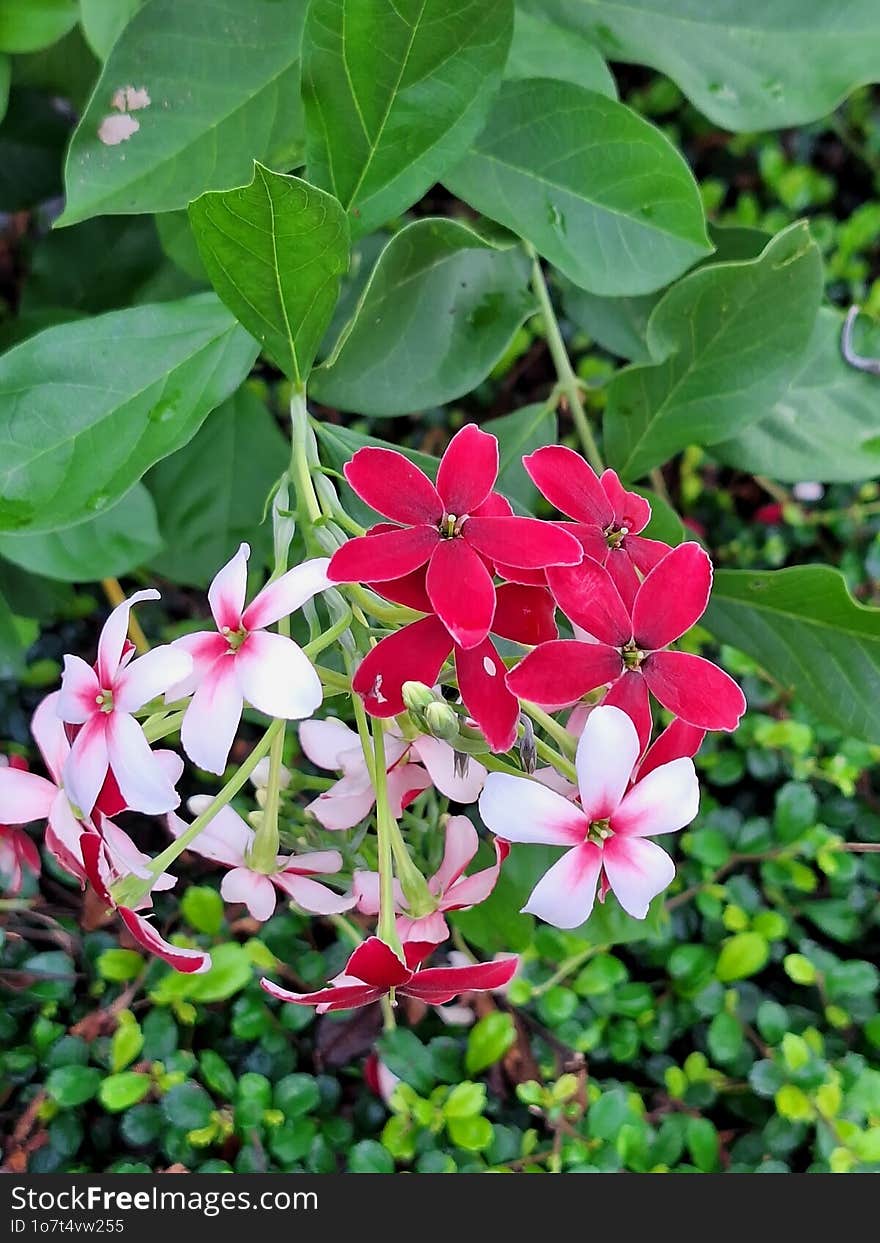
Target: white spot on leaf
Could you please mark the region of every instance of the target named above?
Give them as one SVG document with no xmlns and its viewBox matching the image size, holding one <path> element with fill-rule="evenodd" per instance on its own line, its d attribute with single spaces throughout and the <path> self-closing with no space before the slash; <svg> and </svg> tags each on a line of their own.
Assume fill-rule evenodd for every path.
<svg viewBox="0 0 880 1243">
<path fill-rule="evenodd" d="M 98 130 L 99 140 L 106 145 L 115 146 L 127 140 L 140 129 L 139 121 L 132 117 L 124 115 L 108 115 L 101 123 Z"/>
</svg>

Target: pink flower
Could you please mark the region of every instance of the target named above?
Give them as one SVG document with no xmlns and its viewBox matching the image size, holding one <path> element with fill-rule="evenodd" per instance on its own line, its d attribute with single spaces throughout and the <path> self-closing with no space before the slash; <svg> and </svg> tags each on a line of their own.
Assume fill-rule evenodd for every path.
<svg viewBox="0 0 880 1243">
<path fill-rule="evenodd" d="M 39 776 L 33 784 L 29 779 L 35 776 L 28 771 L 27 761 L 15 756 L 9 758 L 0 755 L 0 808 L 4 817 L 12 823 L 0 823 L 0 875 L 5 876 L 8 882 L 7 893 L 12 896 L 19 894 L 23 886 L 25 869 L 38 876 L 41 869 L 39 850 L 25 830 L 19 826 L 41 817 L 27 814 L 36 806 L 42 806 Z"/>
<path fill-rule="evenodd" d="M 578 745 L 576 760 L 581 807 L 536 781 L 490 772 L 479 805 L 482 818 L 490 830 L 513 842 L 540 843 L 569 848 L 535 887 L 524 910 L 560 928 L 577 928 L 589 918 L 601 878 L 601 897 L 610 886 L 626 913 L 640 920 L 646 916 L 651 900 L 671 883 L 676 871 L 670 857 L 649 838 L 678 830 L 689 824 L 698 811 L 699 789 L 692 759 L 681 757 L 654 768 L 630 787 L 630 781 L 641 750 L 637 731 L 628 716 L 617 708 L 601 706 L 590 715 Z"/>
<path fill-rule="evenodd" d="M 463 992 L 491 990 L 505 985 L 514 975 L 519 961 L 516 957 L 467 967 L 419 969 L 419 964 L 432 948 L 422 945 L 404 946 L 405 963 L 382 941 L 374 935 L 361 943 L 350 956 L 344 971 L 331 986 L 312 993 L 294 993 L 265 978 L 261 979 L 263 989 L 277 999 L 295 1004 L 316 1006 L 318 1014 L 364 1006 L 379 1000 L 389 992 L 418 999 L 429 1005 L 443 1004 Z"/>
<path fill-rule="evenodd" d="M 581 456 L 565 446 L 551 445 L 540 448 L 523 459 L 523 465 L 539 491 L 561 512 L 575 520 L 564 526 L 581 542 L 587 556 L 605 566 L 626 605 L 631 606 L 641 579 L 671 550 L 665 543 L 644 538 L 639 534 L 650 520 L 651 510 L 649 503 L 637 493 L 625 491 L 614 470 L 606 470 L 599 478 Z"/>
<path fill-rule="evenodd" d="M 747 705 L 741 689 L 726 673 L 707 660 L 688 653 L 664 650 L 698 621 L 707 606 L 712 582 L 712 564 L 700 545 L 690 542 L 675 547 L 652 569 L 638 589 L 631 611 L 626 608 L 606 568 L 587 557 L 577 569 L 550 571 L 551 588 L 560 607 L 570 620 L 598 641 L 562 640 L 546 643 L 529 654 L 507 677 L 508 688 L 520 697 L 553 707 L 571 703 L 602 684 L 612 684 L 604 703 L 624 709 L 634 721 L 644 746 L 651 729 L 649 690 L 662 705 L 685 722 L 702 729 L 734 730 Z"/>
<path fill-rule="evenodd" d="M 549 565 L 576 565 L 584 555 L 576 540 L 557 526 L 536 519 L 498 514 L 494 503 L 485 515 L 479 511 L 489 499 L 499 470 L 498 440 L 469 423 L 453 437 L 439 465 L 436 487 L 423 472 L 399 452 L 378 448 L 359 449 L 343 469 L 348 483 L 366 504 L 399 526 L 350 540 L 333 555 L 328 573 L 334 582 L 382 582 L 399 579 L 427 565 L 425 585 L 431 612 L 436 613 L 457 646 L 467 651 L 483 644 L 492 627 L 496 603 L 495 586 L 487 563 L 497 562 L 526 569 L 541 569 Z"/>
<path fill-rule="evenodd" d="M 62 721 L 79 727 L 64 765 L 64 785 L 82 816 L 89 816 L 110 771 L 127 806 L 150 815 L 166 812 L 179 805 L 180 799 L 162 763 L 152 751 L 133 713 L 187 675 L 192 663 L 188 655 L 169 646 L 157 647 L 139 658 L 132 659 L 134 649 L 126 641 L 130 609 L 138 601 L 160 598 L 155 590 L 140 591 L 114 609 L 103 628 L 98 645 L 97 667 L 93 668 L 77 656 L 66 655 L 57 711 Z"/>
<path fill-rule="evenodd" d="M 334 874 L 342 865 L 342 855 L 334 850 L 295 855 L 278 855 L 276 870 L 268 874 L 253 869 L 249 862 L 256 832 L 228 805 L 216 815 L 188 848 L 201 856 L 230 868 L 221 885 L 221 895 L 227 902 L 243 902 L 254 919 L 265 922 L 273 915 L 276 904 L 275 886 L 305 911 L 315 914 L 337 914 L 351 909 L 355 903 L 354 896 L 338 894 L 313 879 L 315 875 Z M 189 800 L 188 807 L 194 815 L 200 814 L 212 801 L 209 796 L 197 796 Z M 176 838 L 189 827 L 173 813 L 168 818 L 169 829 Z"/>
<path fill-rule="evenodd" d="M 298 719 L 310 716 L 322 702 L 322 688 L 318 675 L 300 647 L 289 638 L 265 629 L 287 616 L 330 585 L 326 575 L 328 560 L 322 557 L 302 563 L 267 585 L 245 608 L 249 546 L 243 543 L 228 563 L 216 574 L 207 595 L 217 629 L 183 636 L 171 646 L 192 657 L 192 674 L 169 689 L 168 701 L 194 693 L 182 722 L 181 739 L 188 756 L 202 769 L 219 775 L 224 771 L 245 701 L 271 718 Z"/>
<path fill-rule="evenodd" d="M 318 767 L 330 770 L 342 770 L 343 777 L 306 807 L 325 829 L 348 829 L 361 822 L 370 812 L 375 803 L 375 793 L 357 734 L 337 719 L 304 721 L 299 730 L 300 743 L 307 758 Z M 399 818 L 403 809 L 420 793 L 432 784 L 447 797 L 462 804 L 475 802 L 486 776 L 486 769 L 471 758 L 464 778 L 455 773 L 455 752 L 448 743 L 424 734 L 407 741 L 392 727 L 386 731 L 385 739 L 389 801 L 395 818 Z"/>
<path fill-rule="evenodd" d="M 452 816 L 447 819 L 444 855 L 439 868 L 428 881 L 428 888 L 437 903 L 434 911 L 418 918 L 406 913 L 406 902 L 400 887 L 396 886 L 397 909 L 401 911 L 396 922 L 397 932 L 402 942 L 438 946 L 449 936 L 449 928 L 443 916 L 444 912 L 469 909 L 489 897 L 496 885 L 502 864 L 509 851 L 509 846 L 503 839 L 495 837 L 495 864 L 466 877 L 465 871 L 479 848 L 479 838 L 471 821 L 466 816 Z M 375 915 L 379 913 L 379 873 L 359 871 L 354 874 L 353 887 L 357 900 L 357 908 L 362 914 Z"/>
</svg>

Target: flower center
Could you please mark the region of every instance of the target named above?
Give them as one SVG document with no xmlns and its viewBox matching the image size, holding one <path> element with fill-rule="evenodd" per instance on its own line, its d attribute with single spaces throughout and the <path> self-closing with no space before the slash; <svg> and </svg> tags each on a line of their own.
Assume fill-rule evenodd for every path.
<svg viewBox="0 0 880 1243">
<path fill-rule="evenodd" d="M 626 536 L 629 534 L 629 527 L 623 526 L 617 528 L 612 525 L 605 529 L 604 534 L 608 547 L 615 550 L 620 549 Z"/>
<path fill-rule="evenodd" d="M 587 841 L 598 846 L 602 846 L 607 839 L 613 835 L 613 831 L 610 827 L 609 818 L 605 818 L 591 823 L 587 833 Z"/>
<path fill-rule="evenodd" d="M 113 695 L 111 690 L 102 689 L 95 697 L 95 701 L 98 708 L 101 712 L 110 714 L 113 710 Z"/>
<path fill-rule="evenodd" d="M 226 639 L 229 645 L 230 651 L 234 652 L 238 650 L 248 636 L 248 632 L 243 626 L 234 631 L 231 627 L 225 626 L 221 628 L 221 633 Z"/>
<path fill-rule="evenodd" d="M 622 649 L 621 653 L 624 664 L 628 670 L 635 670 L 639 669 L 647 653 L 637 648 L 634 642 L 627 645 Z"/>
<path fill-rule="evenodd" d="M 457 516 L 453 514 L 445 513 L 439 526 L 439 531 L 442 538 L 447 539 L 457 538 L 461 535 L 463 526 L 469 515 Z"/>
</svg>

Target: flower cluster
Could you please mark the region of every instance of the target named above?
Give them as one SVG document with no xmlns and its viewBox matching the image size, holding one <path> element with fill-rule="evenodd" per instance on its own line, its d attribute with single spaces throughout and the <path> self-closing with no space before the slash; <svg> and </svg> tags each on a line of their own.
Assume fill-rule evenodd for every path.
<svg viewBox="0 0 880 1243">
<path fill-rule="evenodd" d="M 244 544 L 217 574 L 207 594 L 214 625 L 139 654 L 128 637 L 131 608 L 159 597 L 141 590 L 109 613 L 93 662 L 67 655 L 60 688 L 38 706 L 31 727 L 47 776 L 14 759 L 0 765 L 0 864 L 14 893 L 41 862 L 26 825 L 42 820 L 44 847 L 59 865 L 116 911 L 136 943 L 185 972 L 208 970 L 211 956 L 196 944 L 163 936 L 154 919 L 153 896 L 177 884 L 170 867 L 185 849 L 224 871 L 219 892 L 258 922 L 272 917 L 280 895 L 305 913 L 343 919 L 349 933 L 365 933 L 341 975 L 317 992 L 297 993 L 264 979 L 270 995 L 325 1012 L 403 996 L 440 1006 L 462 992 L 504 988 L 518 967 L 514 957 L 464 967 L 424 965 L 451 935 L 446 916 L 490 899 L 512 845 L 524 842 L 563 849 L 535 885 L 524 910 L 560 928 L 576 928 L 611 891 L 627 915 L 640 920 L 674 877 L 673 861 L 654 839 L 682 829 L 698 814 L 699 791 L 693 760 L 707 730 L 734 730 L 746 705 L 738 685 L 708 659 L 673 647 L 705 611 L 712 585 L 711 560 L 695 541 L 672 547 L 643 535 L 652 514 L 647 501 L 561 445 L 542 448 L 524 458 L 524 467 L 559 519 L 523 518 L 497 490 L 499 444 L 473 424 L 453 437 L 433 481 L 400 452 L 364 447 L 344 466 L 347 483 L 381 521 L 347 540 L 334 519 L 352 528 L 333 493 L 323 532 L 306 531 L 306 547 L 327 553 L 286 569 L 293 524 L 276 531 L 276 572 L 247 604 L 249 547 Z M 217 792 L 188 798 L 189 820 L 177 814 L 185 763 L 177 752 L 154 744 L 178 737 L 183 754 L 203 773 L 225 777 L 245 706 L 270 719 L 265 732 Z M 335 714 L 316 718 L 328 685 L 353 705 L 356 730 Z M 155 856 L 144 851 L 145 817 L 158 817 L 167 845 Z M 303 649 L 291 638 L 291 616 L 306 606 L 312 639 Z M 491 837 L 484 862 L 469 872 L 481 846 L 473 815 L 460 812 L 474 805 Z M 312 769 L 290 764 L 289 721 L 299 721 L 297 745 Z M 249 777 L 256 788 L 256 808 L 234 808 Z M 655 740 L 655 702 L 673 718 Z M 336 645 L 329 668 L 314 665 L 316 654 Z M 322 597 L 331 622 L 321 631 L 316 604 Z M 358 829 L 375 816 L 375 836 Z M 566 727 L 548 714 L 566 710 Z"/>
</svg>

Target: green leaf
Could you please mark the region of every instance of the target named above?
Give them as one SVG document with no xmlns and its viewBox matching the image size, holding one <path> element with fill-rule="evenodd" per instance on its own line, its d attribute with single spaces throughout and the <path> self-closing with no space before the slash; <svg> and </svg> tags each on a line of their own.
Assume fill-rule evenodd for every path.
<svg viewBox="0 0 880 1243">
<path fill-rule="evenodd" d="M 448 1119 L 447 1126 L 449 1137 L 453 1144 L 468 1151 L 483 1151 L 491 1145 L 494 1137 L 493 1127 L 489 1120 L 481 1116 L 470 1116 L 464 1118 L 452 1117 Z"/>
<path fill-rule="evenodd" d="M 210 1120 L 213 1109 L 213 1101 L 204 1088 L 193 1080 L 188 1080 L 171 1087 L 161 1102 L 161 1109 L 167 1120 L 172 1126 L 187 1131 L 206 1126 Z"/>
<path fill-rule="evenodd" d="M 392 1072 L 422 1095 L 427 1094 L 436 1083 L 436 1076 L 429 1051 L 412 1031 L 400 1028 L 394 1031 L 384 1033 L 377 1041 L 377 1048 L 382 1061 Z"/>
<path fill-rule="evenodd" d="M 12 62 L 10 56 L 4 53 L 0 55 L 0 123 L 4 119 L 8 105 Z"/>
<path fill-rule="evenodd" d="M 232 555 L 243 540 L 252 546 L 254 564 L 266 560 L 271 550 L 270 526 L 261 524 L 267 498 L 283 470 L 289 454 L 288 444 L 266 406 L 247 384 L 208 417 L 198 434 L 184 447 L 152 468 L 145 481 L 156 503 L 165 548 L 151 563 L 156 572 L 176 583 L 206 587 L 216 569 Z"/>
<path fill-rule="evenodd" d="M 660 131 L 619 102 L 567 82 L 538 79 L 505 83 L 483 131 L 464 160 L 444 176 L 444 184 L 472 207 L 515 231 L 576 284 L 601 295 L 644 294 L 667 284 L 710 251 L 699 190 L 683 157 Z"/>
<path fill-rule="evenodd" d="M 253 363 L 257 346 L 213 295 L 201 295 L 178 302 L 133 308 L 51 328 L 16 347 L 0 359 L 0 530 L 49 531 L 91 517 L 125 494 L 150 466 L 188 442 L 207 414 L 237 388 Z"/>
<path fill-rule="evenodd" d="M 417 201 L 463 153 L 483 123 L 491 99 L 499 85 L 512 34 L 512 0 L 461 0 L 451 7 L 447 0 L 373 0 L 368 5 L 352 0 L 312 0 L 303 35 L 303 95 L 307 124 L 307 166 L 309 179 L 331 191 L 351 214 L 352 235 L 367 234 Z"/>
<path fill-rule="evenodd" d="M 195 280 L 207 284 L 207 277 L 190 221 L 188 210 L 181 210 L 161 213 L 154 218 L 162 250 L 180 270 Z"/>
<path fill-rule="evenodd" d="M 62 1108 L 74 1108 L 91 1099 L 97 1093 L 102 1077 L 99 1069 L 78 1065 L 67 1065 L 58 1067 L 50 1072 L 45 1085 L 48 1095 Z"/>
<path fill-rule="evenodd" d="M 0 680 L 17 678 L 24 669 L 27 644 L 20 625 L 5 597 L 0 594 Z"/>
<path fill-rule="evenodd" d="M 84 35 L 90 47 L 101 60 L 105 60 L 117 39 L 134 14 L 143 4 L 145 0 L 80 0 L 80 21 Z"/>
<path fill-rule="evenodd" d="M 207 190 L 239 184 L 251 174 L 253 158 L 289 166 L 302 159 L 302 111 L 299 93 L 300 47 L 305 0 L 186 0 L 152 0 L 135 14 L 113 47 L 71 142 L 66 167 L 67 206 L 58 224 L 71 224 L 94 215 L 175 210 Z M 117 92 L 129 86 L 148 93 L 150 104 L 129 112 L 138 129 L 127 139 L 110 146 L 99 138 L 99 127 L 109 117 L 122 115 L 112 105 Z"/>
<path fill-rule="evenodd" d="M 465 1060 L 465 1068 L 468 1075 L 478 1074 L 501 1059 L 514 1043 L 516 1038 L 516 1028 L 511 1014 L 496 1011 L 486 1015 L 477 1022 L 469 1032 Z"/>
<path fill-rule="evenodd" d="M 562 13 L 588 33 L 612 60 L 652 66 L 671 78 L 703 113 L 722 128 L 737 131 L 781 129 L 815 120 L 833 111 L 853 87 L 877 81 L 880 62 L 880 12 L 873 0 L 854 0 L 844 5 L 815 5 L 794 0 L 767 5 L 766 0 L 739 0 L 725 5 L 698 0 L 549 0 L 550 11 Z"/>
<path fill-rule="evenodd" d="M 710 1119 L 702 1117 L 689 1117 L 686 1126 L 686 1141 L 691 1158 L 700 1171 L 708 1173 L 717 1168 L 719 1149 L 719 1137 L 715 1126 Z"/>
<path fill-rule="evenodd" d="M 33 52 L 48 46 L 60 39 L 76 24 L 79 14 L 76 0 L 0 0 L 0 52 L 15 53 Z"/>
<path fill-rule="evenodd" d="M 522 457 L 543 446 L 556 443 L 558 433 L 556 411 L 545 403 L 535 403 L 483 424 L 483 430 L 496 436 L 499 442 L 499 471 L 496 489 L 512 501 L 517 502 L 527 511 L 533 511 L 539 493 L 522 466 Z"/>
<path fill-rule="evenodd" d="M 51 579 L 67 582 L 89 582 L 111 577 L 118 578 L 145 564 L 158 554 L 162 546 L 153 500 L 143 484 L 138 484 L 106 512 L 70 528 L 39 534 L 0 534 L 0 554 L 24 569 Z"/>
<path fill-rule="evenodd" d="M 745 931 L 724 940 L 715 970 L 716 977 L 724 983 L 727 983 L 754 975 L 764 967 L 769 958 L 769 946 L 766 938 L 757 932 Z"/>
<path fill-rule="evenodd" d="M 827 482 L 851 482 L 875 478 L 880 470 L 880 409 L 877 402 L 877 378 L 852 367 L 844 361 L 840 348 L 843 314 L 830 308 L 820 309 L 811 338 L 798 369 L 768 415 L 736 437 L 712 447 L 712 457 L 746 472 L 768 473 L 775 479 L 790 483 L 817 479 Z M 861 320 L 859 351 L 870 356 L 880 355 L 880 326 L 871 321 Z"/>
<path fill-rule="evenodd" d="M 129 1016 L 129 1020 L 120 1022 L 111 1040 L 111 1067 L 114 1072 L 120 1072 L 134 1060 L 142 1050 L 144 1043 L 143 1033 L 139 1025 L 130 1012 L 126 1012 Z"/>
<path fill-rule="evenodd" d="M 300 385 L 305 384 L 323 335 L 331 319 L 349 257 L 348 222 L 338 200 L 299 178 L 277 174 L 255 161 L 252 183 L 239 189 L 207 193 L 190 204 L 189 214 L 204 267 L 218 294 L 288 377 Z"/>
<path fill-rule="evenodd" d="M 181 913 L 195 931 L 214 936 L 221 930 L 224 917 L 224 903 L 219 893 L 211 887 L 190 885 L 185 892 L 181 901 Z"/>
<path fill-rule="evenodd" d="M 464 223 L 445 219 L 422 219 L 405 227 L 391 239 L 370 275 L 354 316 L 328 360 L 312 374 L 311 391 L 324 404 L 365 414 L 397 415 L 450 401 L 468 392 L 484 379 L 504 352 L 517 328 L 535 310 L 527 259 L 508 236 L 500 238 Z"/>
<path fill-rule="evenodd" d="M 254 975 L 252 963 L 245 947 L 235 942 L 227 942 L 211 949 L 212 967 L 204 974 L 184 974 L 172 971 L 162 977 L 150 995 L 157 1004 L 168 1004 L 173 1000 L 184 1000 L 208 1004 L 226 1000 L 242 990 L 252 981 Z"/>
<path fill-rule="evenodd" d="M 694 540 L 693 532 L 687 532 L 680 517 L 668 502 L 649 489 L 639 487 L 632 490 L 649 501 L 651 508 L 651 518 L 641 534 L 646 538 L 659 540 L 673 547 L 687 539 Z"/>
<path fill-rule="evenodd" d="M 558 24 L 548 17 L 516 8 L 513 37 L 504 73 L 505 79 L 547 78 L 570 82 L 614 99 L 618 98 L 616 83 L 607 65 L 595 46 L 579 32 Z"/>
<path fill-rule="evenodd" d="M 650 316 L 647 338 L 650 357 L 661 361 L 629 367 L 618 373 L 609 385 L 605 424 L 605 445 L 608 458 L 624 479 L 637 479 L 690 444 L 712 444 L 729 437 L 731 429 L 757 422 L 772 406 L 787 383 L 812 333 L 822 287 L 822 260 L 806 223 L 799 222 L 778 234 L 756 260 L 710 265 L 688 275 L 667 291 Z"/>
<path fill-rule="evenodd" d="M 394 1160 L 392 1156 L 378 1141 L 366 1139 L 355 1144 L 348 1154 L 348 1172 L 359 1174 L 389 1174 L 394 1173 Z"/>
<path fill-rule="evenodd" d="M 486 1106 L 487 1098 L 487 1090 L 485 1084 L 464 1081 L 455 1085 L 451 1090 L 448 1096 L 443 1109 L 444 1115 L 447 1119 L 472 1117 L 481 1113 Z"/>
<path fill-rule="evenodd" d="M 67 119 L 50 98 L 39 90 L 13 88 L 10 93 L 6 112 L 0 132 L 0 211 L 9 212 L 29 209 L 62 192 L 59 164 L 70 133 Z"/>
<path fill-rule="evenodd" d="M 713 594 L 702 623 L 721 641 L 747 652 L 781 684 L 800 697 L 818 717 L 840 729 L 846 735 L 880 743 L 880 610 L 858 604 L 848 593 L 843 576 L 830 566 L 810 565 L 769 572 L 723 571 L 716 573 Z"/>
<path fill-rule="evenodd" d="M 113 982 L 126 982 L 137 978 L 144 966 L 144 960 L 140 954 L 135 951 L 118 948 L 104 950 L 97 959 L 96 965 L 100 978 Z"/>
</svg>

